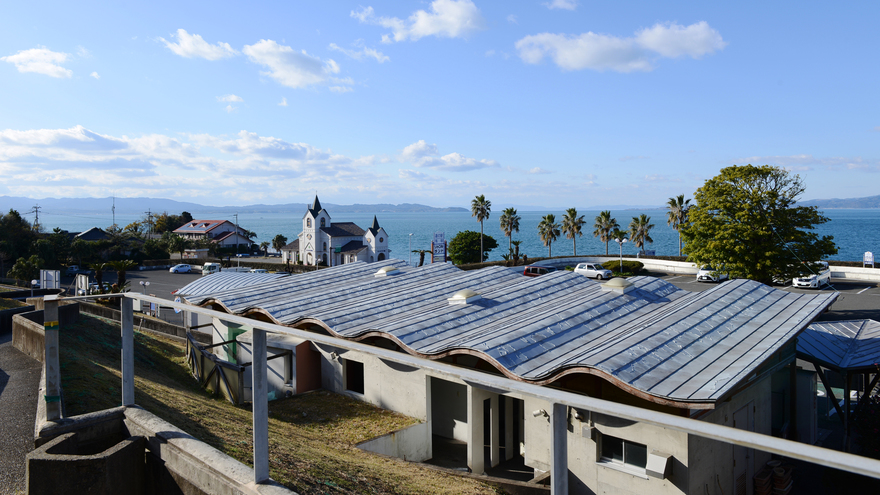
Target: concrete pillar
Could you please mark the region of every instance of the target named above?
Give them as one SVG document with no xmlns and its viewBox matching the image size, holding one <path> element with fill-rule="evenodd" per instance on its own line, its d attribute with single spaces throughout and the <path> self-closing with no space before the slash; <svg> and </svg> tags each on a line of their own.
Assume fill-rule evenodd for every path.
<svg viewBox="0 0 880 495">
<path fill-rule="evenodd" d="M 253 381 L 252 394 L 254 461 L 254 469 L 255 483 L 260 483 L 269 480 L 268 443 L 268 403 L 266 330 L 253 329 L 253 358 L 252 365 Z"/>
<path fill-rule="evenodd" d="M 850 436 L 851 432 L 851 419 L 850 415 L 851 403 L 850 397 L 851 379 L 852 375 L 846 371 L 844 374 L 844 440 L 844 452 L 850 452 L 850 448 L 851 440 Z"/>
<path fill-rule="evenodd" d="M 499 400 L 503 398 L 496 394 L 490 394 L 490 401 L 490 463 L 491 467 L 497 466 L 500 462 L 500 421 Z"/>
<path fill-rule="evenodd" d="M 568 430 L 568 409 L 566 405 L 558 404 L 553 404 L 552 408 L 552 412 L 550 416 L 551 428 L 551 495 L 563 495 L 568 494 L 567 436 Z"/>
<path fill-rule="evenodd" d="M 504 431 L 505 445 L 505 460 L 510 460 L 513 458 L 515 449 L 514 446 L 514 428 L 515 428 L 513 412 L 513 399 L 506 396 L 502 396 L 501 399 L 505 401 L 504 407 L 505 413 L 505 427 Z"/>
<path fill-rule="evenodd" d="M 789 365 L 790 374 L 789 376 L 790 380 L 789 409 L 790 413 L 789 426 L 790 431 L 789 438 L 795 441 L 799 441 L 797 427 L 797 370 L 796 359 L 793 359 Z"/>
<path fill-rule="evenodd" d="M 133 307 L 133 300 L 127 297 L 120 298 L 121 308 L 121 363 L 122 385 L 122 406 L 135 405 L 134 368 Z"/>
<path fill-rule="evenodd" d="M 485 469 L 484 456 L 484 422 L 483 401 L 487 398 L 488 393 L 478 388 L 468 385 L 467 408 L 468 431 L 467 454 L 467 464 L 473 474 L 484 474 Z"/>
<path fill-rule="evenodd" d="M 45 401 L 47 420 L 54 421 L 61 419 L 60 389 L 61 385 L 59 351 L 59 324 L 57 295 L 44 296 L 44 335 L 45 347 L 44 354 L 45 379 L 43 400 Z"/>
</svg>

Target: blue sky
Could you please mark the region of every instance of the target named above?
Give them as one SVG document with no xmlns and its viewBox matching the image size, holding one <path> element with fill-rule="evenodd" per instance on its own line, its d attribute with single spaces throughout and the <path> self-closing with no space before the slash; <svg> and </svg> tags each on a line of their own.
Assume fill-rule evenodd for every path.
<svg viewBox="0 0 880 495">
<path fill-rule="evenodd" d="M 807 187 L 803 199 L 876 195 L 880 163 L 880 100 L 877 96 L 880 4 L 871 1 L 841 4 L 757 2 L 637 2 L 436 0 L 407 2 L 126 2 L 5 2 L 0 21 L 0 195 L 44 197 L 161 197 L 215 205 L 309 202 L 316 191 L 325 203 L 419 203 L 437 206 L 466 206 L 475 195 L 484 194 L 495 204 L 590 207 L 597 205 L 662 205 L 669 197 L 693 192 L 726 165 L 751 163 L 783 166 L 802 176 Z"/>
</svg>

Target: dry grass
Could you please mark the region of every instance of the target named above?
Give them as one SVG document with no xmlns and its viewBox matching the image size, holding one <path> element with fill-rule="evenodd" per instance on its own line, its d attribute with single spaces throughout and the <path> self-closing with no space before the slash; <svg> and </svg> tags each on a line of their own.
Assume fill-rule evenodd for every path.
<svg viewBox="0 0 880 495">
<path fill-rule="evenodd" d="M 386 494 L 423 493 L 473 494 L 496 493 L 494 488 L 473 480 L 447 475 L 417 464 L 375 455 L 361 451 L 354 446 L 358 442 L 413 424 L 416 420 L 326 391 L 319 391 L 269 403 L 270 466 L 272 478 L 300 493 L 371 493 Z M 242 462 L 252 466 L 252 430 L 250 409 L 236 407 L 223 400 L 211 396 L 197 385 L 186 367 L 183 346 L 171 340 L 143 333 L 135 333 L 136 400 L 139 405 Z M 115 322 L 82 314 L 79 323 L 60 332 L 62 379 L 67 415 L 73 415 L 117 406 L 121 397 L 119 366 L 119 324 Z"/>
<path fill-rule="evenodd" d="M 12 299 L 6 299 L 0 298 L 0 310 L 11 309 L 25 306 L 27 305 L 23 302 Z"/>
</svg>

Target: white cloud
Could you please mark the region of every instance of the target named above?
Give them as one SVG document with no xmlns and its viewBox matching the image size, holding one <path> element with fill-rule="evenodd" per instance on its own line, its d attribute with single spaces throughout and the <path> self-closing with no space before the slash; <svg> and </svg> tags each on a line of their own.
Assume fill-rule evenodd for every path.
<svg viewBox="0 0 880 495">
<path fill-rule="evenodd" d="M 232 103 L 233 102 L 244 102 L 243 98 L 233 94 L 229 94 L 219 97 L 217 97 L 217 101 L 222 102 Z"/>
<path fill-rule="evenodd" d="M 542 167 L 535 167 L 529 170 L 528 169 L 528 174 L 550 174 L 551 172 L 541 168 Z"/>
<path fill-rule="evenodd" d="M 880 170 L 880 160 L 867 160 L 861 157 L 818 157 L 808 154 L 797 154 L 799 155 L 775 156 L 755 156 L 739 158 L 730 161 L 731 164 L 741 165 L 745 164 L 762 165 L 766 164 L 778 166 L 794 171 L 806 171 L 813 170 L 815 166 L 820 166 L 829 170 L 861 170 L 876 171 Z"/>
<path fill-rule="evenodd" d="M 345 93 L 353 91 L 353 90 L 354 89 L 349 86 L 340 86 L 336 85 L 338 86 L 329 86 L 328 89 L 333 92 L 338 93 Z"/>
<path fill-rule="evenodd" d="M 382 53 L 372 48 L 369 48 L 363 45 L 362 41 L 358 40 L 356 43 L 356 47 L 361 48 L 360 50 L 351 50 L 340 47 L 334 43 L 329 44 L 329 49 L 341 52 L 347 56 L 356 60 L 361 60 L 365 58 L 374 58 L 378 63 L 383 63 L 390 60 L 390 58 Z"/>
<path fill-rule="evenodd" d="M 498 167 L 499 165 L 496 161 L 484 159 L 480 160 L 466 157 L 458 153 L 451 153 L 443 156 L 439 156 L 439 150 L 435 144 L 428 144 L 424 140 L 420 140 L 402 149 L 400 157 L 402 161 L 409 162 L 418 167 L 425 167 L 444 171 L 461 172 L 489 168 Z"/>
<path fill-rule="evenodd" d="M 20 51 L 14 55 L 0 57 L 0 60 L 14 64 L 18 71 L 22 73 L 32 72 L 58 78 L 68 78 L 72 77 L 72 71 L 59 65 L 66 62 L 69 54 L 60 52 L 53 52 L 47 48 L 39 46 L 36 48 Z"/>
<path fill-rule="evenodd" d="M 226 113 L 230 113 L 236 109 L 238 107 L 234 107 L 230 104 L 225 107 L 225 110 L 228 112 Z"/>
<path fill-rule="evenodd" d="M 578 4 L 577 0 L 554 0 L 550 2 L 543 3 L 543 5 L 550 9 L 554 9 L 575 10 Z"/>
<path fill-rule="evenodd" d="M 261 71 L 261 74 L 272 78 L 282 85 L 293 88 L 301 88 L 325 82 L 331 74 L 336 74 L 340 70 L 338 64 L 331 59 L 323 61 L 319 58 L 308 55 L 305 51 L 297 52 L 288 46 L 280 45 L 272 40 L 261 40 L 253 45 L 246 45 L 242 50 L 252 62 L 268 67 L 270 71 Z"/>
<path fill-rule="evenodd" d="M 284 107 L 288 106 L 288 101 L 287 103 L 286 97 L 282 97 L 282 100 L 279 104 L 278 102 L 278 106 L 282 106 Z"/>
<path fill-rule="evenodd" d="M 880 132 L 880 126 L 877 126 L 873 128 L 872 131 L 876 132 Z"/>
<path fill-rule="evenodd" d="M 488 57 L 490 57 L 494 55 L 495 54 L 495 50 L 494 49 L 490 49 L 485 52 L 485 56 Z"/>
<path fill-rule="evenodd" d="M 96 72 L 92 72 L 90 75 L 90 77 L 92 77 L 96 79 L 100 79 L 100 75 Z"/>
<path fill-rule="evenodd" d="M 507 21 L 512 24 L 518 24 L 517 17 L 517 16 L 513 14 L 509 14 L 506 18 Z"/>
<path fill-rule="evenodd" d="M 77 55 L 82 58 L 89 58 L 91 57 L 91 53 L 85 48 L 81 46 L 77 46 Z"/>
<path fill-rule="evenodd" d="M 419 10 L 410 15 L 406 20 L 393 17 L 376 16 L 372 7 L 362 7 L 360 11 L 351 11 L 351 17 L 358 19 L 362 23 L 378 25 L 391 30 L 392 34 L 383 34 L 382 39 L 383 43 L 397 42 L 409 39 L 415 41 L 427 36 L 431 36 L 455 38 L 465 38 L 471 34 L 484 29 L 484 20 L 479 10 L 471 0 L 434 0 L 431 4 L 431 11 Z"/>
<path fill-rule="evenodd" d="M 634 37 L 624 38 L 590 32 L 575 36 L 562 34 L 544 33 L 526 36 L 514 43 L 523 62 L 534 64 L 540 63 L 547 55 L 563 70 L 577 70 L 590 69 L 599 71 L 610 70 L 619 72 L 648 71 L 654 69 L 653 62 L 658 57 L 676 58 L 682 56 L 698 58 L 722 49 L 727 45 L 719 33 L 708 25 L 704 20 L 686 27 L 674 23 L 656 24 L 652 27 L 638 31 Z"/>
<path fill-rule="evenodd" d="M 213 45 L 209 44 L 199 35 L 195 34 L 191 35 L 184 29 L 179 29 L 172 36 L 177 38 L 177 43 L 172 42 L 160 37 L 159 39 L 173 52 L 178 55 L 187 58 L 203 58 L 211 61 L 234 56 L 240 53 L 231 47 L 228 43 L 220 42 Z"/>
</svg>

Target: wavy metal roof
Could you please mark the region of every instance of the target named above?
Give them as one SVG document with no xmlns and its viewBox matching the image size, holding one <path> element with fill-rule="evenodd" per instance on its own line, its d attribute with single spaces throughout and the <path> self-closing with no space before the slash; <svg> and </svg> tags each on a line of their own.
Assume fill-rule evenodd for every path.
<svg viewBox="0 0 880 495">
<path fill-rule="evenodd" d="M 509 377 L 537 383 L 549 383 L 565 373 L 588 373 L 600 375 L 622 388 L 660 402 L 713 402 L 722 398 L 836 300 L 837 293 L 801 294 L 778 290 L 750 280 L 729 281 L 702 292 L 689 292 L 654 277 L 630 277 L 633 289 L 625 294 L 604 290 L 599 283 L 563 270 L 536 278 L 522 277 L 521 270 L 496 266 L 467 272 L 443 263 L 410 269 L 397 259 L 368 264 L 360 262 L 247 287 L 188 296 L 188 302 L 198 305 L 217 304 L 234 314 L 263 313 L 281 325 L 319 324 L 335 335 L 353 340 L 378 335 L 393 340 L 408 352 L 430 358 L 469 353 L 485 359 Z M 466 305 L 450 305 L 447 299 L 460 289 L 470 289 L 482 294 L 482 299 Z M 397 275 L 378 277 L 373 274 L 384 265 L 402 269 Z"/>
<path fill-rule="evenodd" d="M 809 360 L 840 371 L 847 370 L 876 370 L 880 359 L 880 322 L 872 320 L 854 320 L 816 323 L 812 324 L 798 336 L 797 352 Z"/>
<path fill-rule="evenodd" d="M 217 293 L 222 291 L 242 288 L 264 283 L 280 278 L 290 276 L 285 273 L 275 274 L 263 273 L 235 272 L 228 271 L 224 272 L 219 272 L 201 277 L 193 282 L 174 292 L 174 294 L 181 296 L 186 296 Z"/>
</svg>

